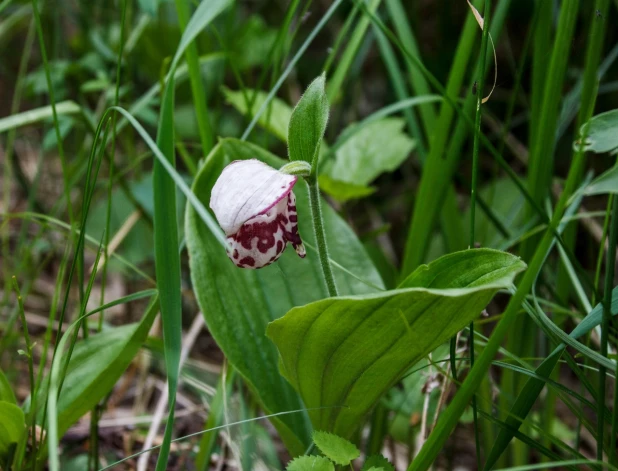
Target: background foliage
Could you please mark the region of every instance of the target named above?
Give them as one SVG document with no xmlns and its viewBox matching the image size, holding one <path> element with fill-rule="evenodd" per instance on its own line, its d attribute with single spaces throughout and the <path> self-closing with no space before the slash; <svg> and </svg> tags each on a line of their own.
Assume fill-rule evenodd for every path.
<svg viewBox="0 0 618 471">
<path fill-rule="evenodd" d="M 64 0 L 0 0 L 0 157 L 2 165 L 0 347 L 0 469 L 22 469 L 207 469 L 218 466 L 243 469 L 284 469 L 292 457 L 289 470 L 333 469 L 339 449 L 355 451 L 343 460 L 359 469 L 520 469 L 600 467 L 616 469 L 618 419 L 615 268 L 618 225 L 616 151 L 618 144 L 617 0 L 472 1 L 484 17 L 483 31 L 465 1 L 338 0 L 334 1 L 128 0 L 71 2 Z M 301 232 L 309 255 L 304 261 L 289 251 L 276 264 L 259 271 L 239 270 L 226 259 L 220 232 L 208 207 L 209 192 L 223 166 L 235 159 L 258 158 L 278 168 L 289 157 L 314 161 L 318 179 L 296 183 Z M 318 184 L 330 261 L 321 260 L 309 206 L 318 202 Z M 320 267 L 330 264 L 341 299 L 332 300 Z M 355 442 L 339 444 L 331 457 L 329 431 Z M 478 103 L 491 89 L 496 65 L 497 87 L 486 105 Z M 317 318 L 321 331 L 305 332 L 300 327 Z M 332 404 L 352 390 L 355 404 Z M 412 327 L 400 346 L 392 343 L 411 323 Z M 373 360 L 386 363 L 373 375 Z"/>
</svg>

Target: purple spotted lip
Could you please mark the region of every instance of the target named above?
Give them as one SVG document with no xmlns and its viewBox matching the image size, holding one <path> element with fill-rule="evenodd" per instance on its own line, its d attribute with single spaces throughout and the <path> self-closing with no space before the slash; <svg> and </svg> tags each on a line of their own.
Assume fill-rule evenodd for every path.
<svg viewBox="0 0 618 471">
<path fill-rule="evenodd" d="M 306 252 L 298 231 L 295 196 L 292 190 L 298 177 L 282 173 L 255 159 L 234 161 L 224 168 L 212 190 L 210 205 L 220 225 L 226 234 L 229 245 L 228 256 L 238 267 L 255 269 L 269 265 L 281 256 L 288 242 L 292 244 L 299 256 L 304 259 Z"/>
</svg>

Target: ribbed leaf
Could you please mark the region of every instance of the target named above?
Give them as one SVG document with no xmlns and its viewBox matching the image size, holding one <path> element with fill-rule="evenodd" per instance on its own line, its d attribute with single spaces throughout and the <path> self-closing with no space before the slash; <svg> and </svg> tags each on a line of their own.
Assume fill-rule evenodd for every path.
<svg viewBox="0 0 618 471">
<path fill-rule="evenodd" d="M 307 407 L 330 407 L 309 412 L 315 428 L 330 431 L 344 437 L 351 437 L 365 415 L 388 389 L 400 379 L 407 369 L 453 335 L 478 316 L 498 289 L 509 287 L 517 273 L 525 269 L 525 264 L 518 258 L 507 253 L 488 249 L 479 249 L 460 252 L 443 257 L 428 265 L 421 266 L 396 290 L 374 294 L 326 299 L 293 309 L 282 318 L 269 324 L 267 333 L 277 346 L 281 356 L 283 374 L 300 393 Z"/>
<path fill-rule="evenodd" d="M 278 355 L 275 347 L 265 336 L 266 327 L 269 322 L 280 317 L 293 307 L 309 303 L 328 296 L 322 278 L 312 226 L 306 185 L 301 181 L 294 187 L 297 203 L 300 233 L 307 249 L 307 257 L 301 260 L 290 247 L 275 264 L 258 270 L 245 270 L 237 268 L 227 257 L 225 249 L 206 226 L 192 207 L 187 208 L 186 233 L 192 279 L 197 298 L 212 334 L 228 359 L 246 379 L 266 410 L 271 413 L 300 409 L 304 406 L 298 395 L 278 372 Z M 338 287 L 343 294 L 356 294 L 373 292 L 383 289 L 383 283 L 365 251 L 353 232 L 330 207 L 324 205 L 325 226 L 333 259 L 347 271 L 334 267 Z M 254 145 L 233 139 L 224 139 L 212 151 L 195 180 L 193 190 L 207 208 L 212 187 L 224 167 L 232 160 L 256 158 L 276 168 L 285 162 Z M 273 420 L 286 444 L 293 454 L 301 454 L 310 442 L 310 425 L 306 414 L 285 415 Z"/>
</svg>

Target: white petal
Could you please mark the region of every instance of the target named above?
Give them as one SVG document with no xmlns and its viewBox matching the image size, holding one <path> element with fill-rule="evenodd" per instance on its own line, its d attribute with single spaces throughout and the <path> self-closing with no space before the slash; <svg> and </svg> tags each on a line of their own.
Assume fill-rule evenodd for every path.
<svg viewBox="0 0 618 471">
<path fill-rule="evenodd" d="M 284 174 L 255 159 L 234 161 L 224 168 L 212 190 L 210 205 L 221 227 L 228 236 L 236 233 L 245 222 L 254 217 L 269 210 L 290 193 L 297 179 L 296 176 Z"/>
<path fill-rule="evenodd" d="M 292 244 L 300 257 L 304 258 L 306 254 L 304 246 L 298 232 L 297 217 L 294 192 L 290 192 L 288 195 L 267 211 L 250 219 L 243 224 L 237 233 L 228 236 L 228 256 L 238 267 L 256 269 L 269 265 L 278 259 L 284 251 L 288 243 Z"/>
</svg>

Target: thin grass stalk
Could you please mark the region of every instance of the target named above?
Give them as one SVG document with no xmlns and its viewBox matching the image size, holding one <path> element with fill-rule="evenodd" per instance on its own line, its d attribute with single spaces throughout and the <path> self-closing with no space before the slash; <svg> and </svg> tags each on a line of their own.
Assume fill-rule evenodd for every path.
<svg viewBox="0 0 618 471">
<path fill-rule="evenodd" d="M 445 197 L 447 179 L 444 174 L 452 175 L 460 153 L 461 148 L 469 129 L 474 129 L 474 123 L 470 117 L 474 104 L 474 96 L 469 94 L 462 109 L 457 102 L 478 28 L 472 14 L 469 14 L 459 41 L 448 82 L 445 88 L 414 55 L 410 54 L 390 31 L 385 33 L 426 78 L 429 83 L 443 95 L 445 102 L 442 106 L 431 144 L 430 149 L 415 202 L 415 206 L 408 232 L 401 276 L 406 276 L 423 261 L 434 224 Z M 493 37 L 497 38 L 510 4 L 510 0 L 505 0 L 497 4 L 491 33 Z M 512 170 L 495 151 L 483 135 L 480 140 L 490 151 L 510 177 L 519 185 Z M 450 130 L 455 113 L 460 117 L 454 133 Z M 452 140 L 447 138 L 453 134 Z M 475 2 L 476 7 L 481 2 Z M 375 22 L 381 22 L 375 17 Z"/>
<path fill-rule="evenodd" d="M 228 396 L 233 382 L 235 378 L 235 372 L 232 366 L 226 361 L 225 361 L 215 394 L 210 403 L 209 415 L 204 426 L 205 430 L 211 429 L 220 425 L 223 417 L 223 410 L 224 396 Z M 217 434 L 214 433 L 210 434 L 203 434 L 199 442 L 198 451 L 195 461 L 195 468 L 199 471 L 207 471 L 209 468 L 211 456 L 216 442 Z"/>
<path fill-rule="evenodd" d="M 240 139 L 245 141 L 257 123 L 259 118 L 266 110 L 270 102 L 274 97 L 285 80 L 292 71 L 298 61 L 302 56 L 313 40 L 328 21 L 342 2 L 344 0 L 335 0 L 302 45 L 301 46 L 279 78 L 267 96 L 259 110 L 255 114 L 253 118 L 243 133 Z"/>
<path fill-rule="evenodd" d="M 390 18 L 393 23 L 396 32 L 401 42 L 410 53 L 420 58 L 420 52 L 410 24 L 407 20 L 407 16 L 400 0 L 386 0 L 386 5 Z M 430 94 L 430 89 L 425 77 L 417 73 L 414 65 L 410 60 L 406 60 L 410 82 L 415 96 L 420 96 Z M 425 129 L 425 133 L 428 138 L 433 134 L 436 120 L 436 112 L 433 104 L 429 103 L 422 105 L 419 109 L 420 117 Z"/>
<path fill-rule="evenodd" d="M 555 136 L 558 116 L 558 107 L 573 33 L 579 0 L 568 0 L 562 4 L 556 37 L 554 42 L 549 66 L 547 59 L 549 47 L 540 50 L 539 45 L 545 45 L 550 36 L 552 7 L 542 0 L 537 4 L 539 19 L 535 33 L 535 39 L 539 42 L 535 45 L 533 61 L 533 78 L 539 81 L 532 85 L 531 145 L 528 166 L 528 190 L 536 204 L 542 205 L 549 194 Z M 509 336 L 506 348 L 520 356 L 534 356 L 535 352 L 536 328 L 532 320 L 524 315 L 516 321 L 513 330 L 519 334 Z M 522 388 L 521 377 L 511 372 L 506 372 L 501 381 L 501 390 L 506 393 L 500 398 L 504 409 L 509 397 L 516 396 Z M 521 243 L 521 255 L 524 260 L 529 260 L 536 248 L 540 236 L 534 236 Z M 527 459 L 528 451 L 521 443 L 513 442 L 514 464 L 524 464 Z M 527 206 L 525 213 L 528 218 L 533 217 L 533 210 Z"/>
<path fill-rule="evenodd" d="M 530 194 L 537 203 L 542 204 L 544 200 L 549 194 L 554 160 L 555 138 L 558 116 L 558 107 L 565 78 L 567 65 L 579 7 L 579 0 L 568 0 L 562 3 L 557 32 L 549 65 L 547 69 L 547 79 L 544 87 L 542 105 L 540 111 L 538 127 L 530 152 L 528 170 Z M 525 260 L 534 252 L 536 240 L 531 240 L 522 245 L 522 255 Z M 544 52 L 546 58 L 547 51 Z M 528 214 L 532 213 L 528 209 Z"/>
<path fill-rule="evenodd" d="M 290 29 L 291 23 L 294 16 L 299 5 L 299 0 L 294 0 L 289 5 L 283 22 L 278 32 L 276 40 L 273 44 L 268 57 L 269 66 L 272 64 L 270 76 L 269 89 L 275 84 L 276 80 L 285 64 L 284 59 L 289 52 L 290 47 L 299 29 L 295 28 L 289 36 L 286 34 Z M 267 128 L 271 122 L 273 107 L 271 106 L 267 109 L 266 120 Z M 264 133 L 264 148 L 269 148 L 269 139 L 273 137 L 268 133 Z M 256 100 L 261 83 L 255 89 L 251 99 Z M 305 5 L 305 9 L 310 8 L 310 1 Z M 264 78 L 267 71 L 266 68 L 263 73 Z M 253 109 L 253 103 L 249 109 Z"/>
<path fill-rule="evenodd" d="M 601 13 L 601 18 L 591 12 L 590 40 L 587 48 L 582 95 L 582 103 L 589 103 L 598 91 L 598 81 L 597 72 L 603 47 L 606 27 L 602 17 L 607 14 L 609 7 L 609 0 L 597 0 L 595 4 L 595 10 Z M 559 298 L 563 299 L 567 297 L 567 288 L 570 284 L 564 265 L 560 263 L 557 282 Z M 576 228 L 573 226 L 566 229 L 564 236 L 566 245 L 573 248 L 575 243 Z M 597 268 L 595 275 L 594 286 L 598 289 L 604 246 L 601 242 L 598 259 Z M 580 128 L 590 116 L 590 111 L 580 106 L 576 129 Z M 601 241 L 605 240 L 609 222 L 609 217 L 613 196 L 610 194 L 607 215 L 604 226 L 604 233 Z M 581 424 L 579 417 L 576 428 L 577 441 L 579 443 Z M 555 398 L 554 393 L 547 395 L 548 408 L 552 406 L 551 400 Z M 593 289 L 591 304 L 596 305 L 596 293 Z M 578 176 L 578 180 L 582 180 L 583 170 Z"/>
<path fill-rule="evenodd" d="M 28 29 L 24 45 L 23 53 L 20 60 L 15 86 L 11 102 L 10 115 L 16 114 L 19 110 L 23 89 L 23 83 L 27 70 L 28 64 L 30 59 L 36 31 L 34 21 L 31 19 Z M 4 162 L 3 196 L 4 210 L 5 214 L 9 213 L 11 209 L 12 162 L 13 160 L 14 144 L 17 133 L 16 127 L 8 132 L 5 149 Z M 6 231 L 2 230 L 2 264 L 5 268 L 4 273 L 9 273 L 10 268 L 9 263 L 10 257 L 8 240 L 10 233 L 10 226 L 4 225 Z M 9 299 L 11 288 L 11 280 L 7 275 L 5 278 L 5 286 L 4 299 Z"/>
<path fill-rule="evenodd" d="M 270 49 L 266 60 L 266 64 L 262 70 L 259 78 L 255 86 L 250 100 L 247 104 L 247 110 L 253 110 L 253 106 L 260 90 L 267 77 L 270 66 L 274 63 L 275 65 L 271 74 L 271 88 L 274 84 L 276 75 L 278 75 L 279 61 L 286 42 L 291 43 L 295 36 L 298 28 L 288 37 L 290 26 L 300 2 L 300 0 L 292 0 L 288 7 L 282 24 L 278 31 L 277 36 Z M 309 9 L 310 2 L 304 7 Z"/>
<path fill-rule="evenodd" d="M 600 278 L 603 265 L 603 260 L 605 253 L 605 249 L 606 247 L 604 242 L 607 238 L 608 235 L 611 216 L 611 209 L 613 204 L 614 194 L 609 194 L 608 201 L 604 221 L 601 239 L 598 252 L 595 273 L 594 282 L 595 286 L 600 286 Z M 591 304 L 595 304 L 597 300 L 595 296 L 597 294 L 592 292 L 592 297 Z"/>
<path fill-rule="evenodd" d="M 604 19 L 609 9 L 609 0 L 597 0 L 595 3 L 595 11 L 590 11 L 590 40 L 588 43 L 582 89 L 582 101 L 586 103 L 589 99 L 588 95 L 596 93 L 599 79 L 598 74 L 606 28 L 606 22 Z M 562 263 L 559 268 L 557 285 L 560 298 L 564 299 L 568 297 L 568 289 L 569 285 L 568 276 Z M 576 231 L 576 226 L 571 226 L 565 232 L 564 237 L 566 244 L 570 247 L 574 247 Z M 580 129 L 584 122 L 586 111 L 580 107 L 575 129 Z M 582 173 L 580 180 L 584 177 Z M 590 85 L 595 84 L 594 88 Z M 600 13 L 599 17 L 596 12 Z"/>
<path fill-rule="evenodd" d="M 112 198 L 113 194 L 113 181 L 115 161 L 117 132 L 116 128 L 117 120 L 117 112 L 112 115 L 112 128 L 111 151 L 109 160 L 109 172 L 108 179 L 106 215 L 103 247 L 104 253 L 104 261 L 101 278 L 100 306 L 104 305 L 107 282 L 107 272 L 109 261 L 109 247 L 111 227 Z M 96 405 L 91 412 L 89 467 L 93 470 L 99 468 L 99 453 L 98 424 L 102 410 L 106 401 Z M 126 22 L 127 0 L 123 0 L 122 7 L 120 30 L 120 39 L 116 72 L 116 79 L 114 101 L 115 106 L 119 106 L 119 97 L 121 74 L 121 69 L 126 36 Z M 103 325 L 105 311 L 101 311 L 96 331 L 101 332 Z"/>
<path fill-rule="evenodd" d="M 543 94 L 547 77 L 546 73 L 548 65 L 548 53 L 551 49 L 551 40 L 553 28 L 553 3 L 542 0 L 536 0 L 535 5 L 535 15 L 538 19 L 534 31 L 531 79 L 530 121 L 529 126 L 529 148 L 532 148 L 536 140 L 536 135 L 540 125 L 540 118 L 541 108 L 543 101 Z"/>
<path fill-rule="evenodd" d="M 613 406 L 611 423 L 611 427 L 610 438 L 609 437 L 610 444 L 614 443 L 618 438 L 618 389 L 615 384 L 616 380 L 618 377 L 618 361 L 614 373 L 614 391 Z M 614 446 L 610 446 L 609 462 L 614 466 L 618 465 L 617 452 Z M 617 322 L 614 322 L 615 327 Z"/>
<path fill-rule="evenodd" d="M 384 34 L 374 24 L 373 28 L 383 61 L 387 69 L 396 96 L 399 101 L 409 98 L 409 93 L 404 79 L 391 46 Z M 425 139 L 414 112 L 410 107 L 403 110 L 403 114 L 406 121 L 408 130 L 412 136 L 417 142 L 417 148 L 421 161 L 425 161 L 426 149 Z"/>
<path fill-rule="evenodd" d="M 426 199 L 426 195 L 434 192 L 439 180 L 443 179 L 444 166 L 443 155 L 450 130 L 450 125 L 455 112 L 449 103 L 442 103 L 436 127 L 433 132 L 433 137 L 430 142 L 429 151 L 423 170 L 423 174 L 416 197 L 412 218 L 408 232 L 408 240 L 404 254 L 403 263 L 400 276 L 403 278 L 413 271 L 423 260 L 429 237 L 433 230 L 433 219 L 430 214 L 436 214 L 426 205 L 433 205 L 434 196 Z M 456 99 L 463 83 L 464 76 L 475 40 L 478 27 L 472 15 L 468 15 L 462 32 L 460 36 L 449 78 L 444 92 L 445 96 L 452 100 Z M 414 238 L 414 243 L 409 242 Z M 475 5 L 481 3 L 477 1 Z M 421 209 L 422 205 L 426 209 Z"/>
<path fill-rule="evenodd" d="M 491 365 L 493 359 L 500 348 L 502 341 L 507 334 L 516 319 L 521 305 L 530 291 L 545 261 L 547 251 L 552 245 L 555 238 L 554 234 L 555 230 L 559 225 L 568 201 L 576 188 L 576 178 L 584 162 L 585 154 L 581 145 L 575 154 L 561 195 L 557 203 L 550 223 L 524 275 L 519 283 L 491 337 L 456 395 L 442 416 L 437 426 L 427 440 L 423 448 L 408 468 L 408 471 L 423 471 L 429 468 L 457 423 L 466 406 L 482 381 Z M 589 110 L 594 107 L 590 104 L 584 104 Z"/>
<path fill-rule="evenodd" d="M 250 422 L 256 422 L 266 419 L 316 410 L 330 409 L 332 407 L 319 407 L 315 408 L 307 408 L 281 412 L 229 423 L 208 429 L 192 433 L 172 440 L 172 443 L 175 443 L 218 430 L 223 430 L 238 425 Z M 131 460 L 140 455 L 161 448 L 163 445 L 156 445 L 148 449 L 138 452 L 128 456 L 101 469 L 98 471 L 106 471 L 124 462 Z M 313 443 L 312 443 L 306 454 L 313 448 Z"/>
<path fill-rule="evenodd" d="M 601 355 L 607 357 L 608 353 L 609 330 L 612 316 L 611 312 L 612 290 L 615 271 L 616 249 L 618 237 L 618 199 L 614 198 L 612 211 L 607 254 L 606 259 L 603 307 L 603 317 L 601 335 Z M 606 388 L 606 368 L 602 364 L 599 368 L 599 388 L 597 402 L 597 407 L 599 410 L 604 406 L 607 393 Z M 604 440 L 605 422 L 600 412 L 597 416 L 597 460 L 602 462 Z M 610 462 L 614 461 L 615 457 L 615 436 L 610 434 Z M 612 423 L 612 434 L 615 433 L 616 421 L 616 416 L 618 412 L 614 409 Z"/>
<path fill-rule="evenodd" d="M 474 137 L 472 179 L 471 188 L 470 213 L 470 229 L 469 250 L 475 247 L 475 212 L 477 195 L 480 142 L 482 110 L 481 111 L 484 92 L 487 50 L 491 8 L 491 0 L 485 0 L 483 12 L 484 16 L 484 23 L 480 53 L 480 63 L 479 72 L 477 78 L 479 86 L 477 93 L 477 101 Z M 482 460 L 481 455 L 476 395 L 472 395 L 472 405 L 477 468 L 481 469 Z M 474 322 L 471 322 L 469 328 L 470 367 L 474 368 Z"/>
<path fill-rule="evenodd" d="M 322 68 L 326 75 L 329 76 L 330 69 L 335 62 L 339 51 L 347 34 L 355 20 L 359 12 L 358 5 L 355 3 L 351 11 L 348 15 L 343 25 L 339 30 L 336 38 L 330 49 L 329 54 Z"/>
<path fill-rule="evenodd" d="M 71 225 L 74 225 L 74 220 L 72 207 L 72 203 L 70 195 L 69 172 L 68 164 L 64 153 L 62 136 L 61 136 L 58 117 L 56 109 L 56 103 L 54 90 L 50 72 L 42 26 L 37 4 L 39 0 L 32 0 L 32 7 L 39 41 L 41 57 L 42 58 L 52 111 L 53 121 L 58 150 L 62 168 L 63 180 L 64 186 L 63 188 L 66 201 L 68 214 Z"/>
<path fill-rule="evenodd" d="M 92 170 L 96 155 L 98 141 L 103 124 L 103 120 L 101 120 L 96 132 L 87 166 L 86 181 L 85 187 L 88 189 L 85 193 L 84 204 L 82 210 L 81 229 L 77 234 L 77 241 L 75 245 L 75 249 L 69 271 L 64 298 L 58 322 L 59 326 L 63 324 L 67 309 L 70 295 L 70 289 L 78 263 L 79 255 L 84 245 L 89 210 L 102 159 L 102 156 L 107 140 L 109 128 L 109 122 L 108 120 L 103 140 L 100 145 L 101 147 L 98 163 L 93 173 Z M 43 411 L 41 425 L 45 426 L 48 407 L 48 401 L 46 401 Z M 52 364 L 57 354 L 59 343 L 55 343 L 52 356 Z M 71 225 L 71 229 L 75 226 Z M 57 419 L 53 418 L 54 422 Z"/>
<path fill-rule="evenodd" d="M 168 168 L 175 172 L 174 132 L 175 74 L 180 60 L 200 32 L 230 4 L 225 0 L 215 1 L 209 0 L 200 3 L 187 25 L 165 78 L 158 124 L 156 145 L 153 151 L 158 151 L 162 159 L 157 158 L 154 164 L 152 181 L 154 192 L 154 226 L 155 270 L 159 292 L 159 300 L 163 330 L 165 361 L 168 382 L 169 410 L 162 443 L 156 466 L 156 471 L 164 471 L 167 467 L 172 437 L 180 363 L 182 335 L 182 310 L 180 260 L 180 248 L 177 224 L 176 191 L 175 180 L 168 173 Z M 120 112 L 133 123 L 133 117 L 117 106 L 110 108 Z M 153 141 L 146 134 L 148 145 Z"/>
<path fill-rule="evenodd" d="M 36 400 L 35 393 L 36 387 L 32 354 L 33 346 L 30 337 L 24 307 L 23 300 L 16 277 L 14 275 L 12 278 L 13 287 L 17 297 L 19 313 L 21 319 L 23 335 L 26 346 L 26 350 L 24 353 L 27 359 L 30 385 L 30 391 L 31 403 L 29 416 L 32 440 L 32 458 L 32 469 L 36 470 L 36 459 L 33 458 L 36 456 Z"/>
<path fill-rule="evenodd" d="M 202 78 L 199 62 L 197 44 L 193 41 L 187 48 L 185 52 L 185 57 L 188 68 L 195 112 L 202 151 L 202 155 L 207 155 L 210 151 L 213 145 L 213 132 L 211 126 L 207 104 L 207 98 Z M 185 30 L 190 17 L 189 12 L 189 3 L 184 0 L 176 0 L 175 4 L 179 22 L 181 33 Z"/>
<path fill-rule="evenodd" d="M 330 103 L 338 101 L 341 89 L 344 83 L 345 77 L 353 62 L 365 37 L 370 24 L 370 20 L 367 16 L 363 15 L 359 20 L 351 36 L 347 46 L 343 53 L 331 78 L 328 83 L 326 91 Z M 373 13 L 377 10 L 381 0 L 370 0 L 366 8 Z"/>
</svg>

